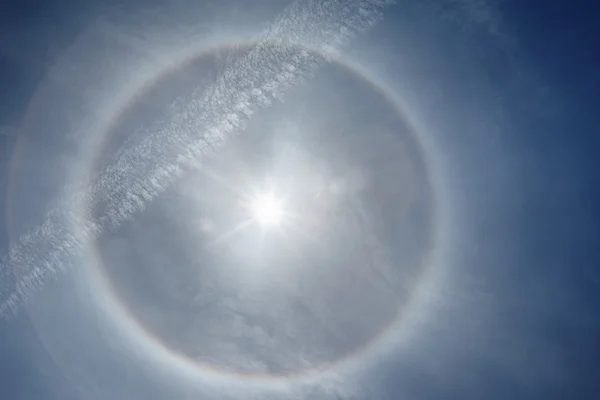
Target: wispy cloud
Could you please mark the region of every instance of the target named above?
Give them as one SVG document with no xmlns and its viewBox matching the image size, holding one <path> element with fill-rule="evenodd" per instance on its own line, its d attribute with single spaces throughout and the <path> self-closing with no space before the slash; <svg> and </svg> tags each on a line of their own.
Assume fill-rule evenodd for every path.
<svg viewBox="0 0 600 400">
<path fill-rule="evenodd" d="M 182 107 L 171 113 L 134 145 L 123 147 L 111 160 L 91 186 L 67 199 L 57 208 L 48 214 L 45 221 L 14 244 L 0 262 L 0 276 L 8 276 L 15 270 L 16 282 L 12 287 L 4 286 L 0 300 L 0 315 L 11 316 L 34 290 L 43 285 L 46 279 L 63 272 L 89 239 L 117 227 L 140 211 L 182 175 L 184 170 L 197 167 L 233 135 L 241 131 L 254 112 L 269 105 L 273 99 L 280 98 L 287 90 L 310 77 L 327 58 L 335 56 L 348 41 L 374 24 L 381 18 L 384 8 L 392 4 L 394 0 L 305 0 L 290 5 L 258 39 L 250 51 L 227 67 L 209 89 L 198 89 L 180 103 Z M 99 205 L 104 212 L 96 219 L 79 220 L 81 215 L 72 211 Z M 78 226 L 76 235 L 71 230 L 72 226 Z"/>
</svg>

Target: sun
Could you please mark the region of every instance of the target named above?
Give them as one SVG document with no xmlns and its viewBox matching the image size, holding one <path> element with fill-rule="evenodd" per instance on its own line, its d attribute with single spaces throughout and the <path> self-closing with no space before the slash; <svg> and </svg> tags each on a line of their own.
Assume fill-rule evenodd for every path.
<svg viewBox="0 0 600 400">
<path fill-rule="evenodd" d="M 272 226 L 280 223 L 284 214 L 282 201 L 272 193 L 263 193 L 265 194 L 258 195 L 251 204 L 251 209 L 254 219 L 260 224 L 264 226 Z"/>
</svg>

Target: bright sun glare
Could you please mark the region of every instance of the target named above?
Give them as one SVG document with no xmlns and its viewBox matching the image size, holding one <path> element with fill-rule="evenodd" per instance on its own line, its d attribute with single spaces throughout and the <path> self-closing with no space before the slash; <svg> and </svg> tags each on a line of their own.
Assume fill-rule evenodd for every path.
<svg viewBox="0 0 600 400">
<path fill-rule="evenodd" d="M 267 193 L 257 197 L 252 204 L 252 210 L 254 218 L 257 221 L 262 225 L 267 226 L 278 224 L 280 222 L 283 215 L 282 202 L 275 196 L 271 193 Z"/>
</svg>

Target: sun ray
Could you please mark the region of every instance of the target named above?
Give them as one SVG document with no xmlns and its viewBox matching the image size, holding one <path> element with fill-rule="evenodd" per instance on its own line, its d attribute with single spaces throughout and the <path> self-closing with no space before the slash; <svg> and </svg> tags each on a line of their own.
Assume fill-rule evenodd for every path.
<svg viewBox="0 0 600 400">
<path fill-rule="evenodd" d="M 253 221 L 250 219 L 248 219 L 238 224 L 230 230 L 224 233 L 214 240 L 211 244 L 212 245 L 216 245 L 225 241 L 229 239 L 236 234 L 249 227 Z"/>
</svg>

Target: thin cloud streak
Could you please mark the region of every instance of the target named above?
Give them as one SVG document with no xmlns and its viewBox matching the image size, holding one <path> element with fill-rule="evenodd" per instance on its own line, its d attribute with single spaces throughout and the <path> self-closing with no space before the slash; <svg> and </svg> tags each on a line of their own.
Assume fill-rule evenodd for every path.
<svg viewBox="0 0 600 400">
<path fill-rule="evenodd" d="M 369 28 L 381 18 L 385 7 L 393 4 L 394 0 L 309 0 L 292 3 L 258 39 L 255 46 L 244 56 L 227 66 L 214 85 L 202 91 L 198 88 L 192 95 L 177 103 L 182 107 L 172 108 L 170 115 L 135 145 L 122 148 L 89 188 L 74 195 L 49 214 L 44 222 L 13 245 L 0 262 L 0 277 L 9 277 L 15 270 L 16 280 L 15 285 L 5 284 L 0 288 L 0 315 L 8 317 L 14 314 L 33 291 L 42 286 L 46 279 L 64 272 L 71 261 L 89 240 L 114 229 L 140 211 L 181 176 L 185 170 L 197 168 L 233 135 L 243 130 L 248 119 L 258 110 L 267 106 L 291 88 L 311 76 L 324 61 L 336 55 L 349 40 Z M 102 216 L 94 220 L 85 218 L 89 210 L 98 206 L 103 210 Z M 301 51 L 301 46 L 312 51 Z"/>
</svg>

